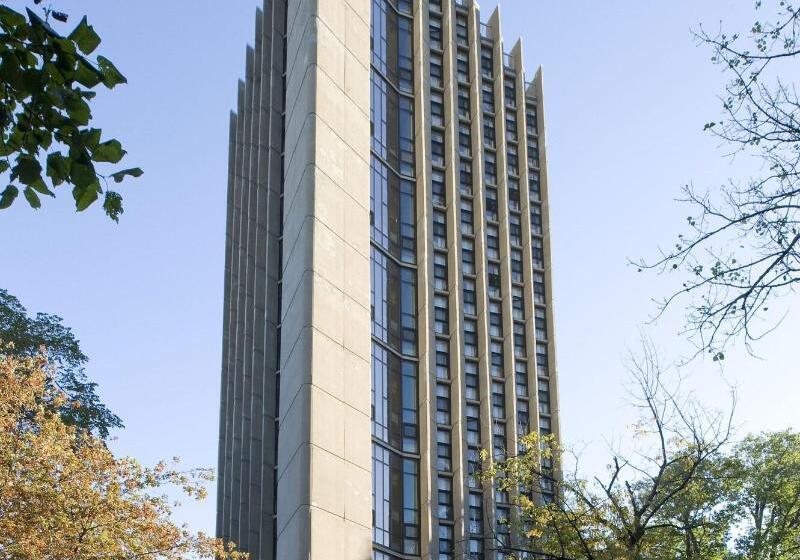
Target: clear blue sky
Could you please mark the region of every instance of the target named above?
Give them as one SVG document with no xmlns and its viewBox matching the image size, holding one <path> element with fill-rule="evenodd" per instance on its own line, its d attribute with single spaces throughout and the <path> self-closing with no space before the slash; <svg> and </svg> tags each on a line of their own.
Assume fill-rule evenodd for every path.
<svg viewBox="0 0 800 560">
<path fill-rule="evenodd" d="M 0 285 L 19 297 L 29 310 L 59 313 L 78 335 L 91 362 L 87 373 L 100 384 L 102 396 L 128 427 L 117 435 L 116 450 L 148 462 L 178 454 L 192 466 L 216 466 L 228 115 L 236 100 L 236 81 L 243 73 L 245 46 L 253 37 L 254 0 L 205 0 L 116 2 L 78 0 L 53 3 L 76 16 L 86 12 L 103 38 L 101 52 L 114 61 L 131 83 L 97 99 L 94 112 L 97 122 L 124 142 L 130 164 L 142 166 L 146 174 L 124 188 L 126 212 L 117 226 L 94 208 L 79 216 L 72 212 L 66 192 L 36 213 L 20 203 L 0 215 L 0 233 L 4 242 Z M 600 456 L 605 441 L 624 436 L 629 422 L 622 386 L 627 378 L 621 365 L 627 347 L 635 346 L 640 325 L 654 309 L 649 298 L 665 294 L 671 281 L 638 274 L 626 264 L 626 258 L 654 254 L 657 245 L 671 243 L 688 211 L 673 201 L 682 184 L 717 185 L 732 171 L 713 140 L 701 133 L 702 124 L 718 115 L 721 74 L 709 62 L 709 53 L 695 46 L 688 30 L 699 22 L 749 25 L 751 1 L 646 1 L 508 0 L 502 2 L 503 30 L 508 50 L 517 36 L 524 37 L 526 67 L 544 66 L 558 349 L 564 439 L 568 443 L 589 442 L 588 464 Z M 714 403 L 724 391 L 723 379 L 739 385 L 740 401 L 737 418 L 743 430 L 800 426 L 797 367 L 789 348 L 800 327 L 798 314 L 760 346 L 764 361 L 733 353 L 723 372 L 708 362 L 693 364 L 692 385 Z M 687 346 L 677 336 L 679 312 L 654 329 L 655 341 L 667 357 L 687 352 Z M 213 530 L 214 504 L 213 496 L 201 505 L 186 506 L 180 515 L 198 529 Z M 486 18 L 496 2 L 483 2 Z"/>
</svg>

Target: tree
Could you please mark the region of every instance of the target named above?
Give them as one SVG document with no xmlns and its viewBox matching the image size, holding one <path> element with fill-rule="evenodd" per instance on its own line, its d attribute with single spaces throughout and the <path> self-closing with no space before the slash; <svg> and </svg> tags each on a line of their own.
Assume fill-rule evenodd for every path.
<svg viewBox="0 0 800 560">
<path fill-rule="evenodd" d="M 612 452 L 606 477 L 585 478 L 578 470 L 557 475 L 541 466 L 554 460 L 558 466 L 562 454 L 552 440 L 532 434 L 523 439 L 524 452 L 515 457 L 487 465 L 482 476 L 512 495 L 516 494 L 517 515 L 511 541 L 497 540 L 497 551 L 511 555 L 523 552 L 538 557 L 563 560 L 672 560 L 679 559 L 710 560 L 724 558 L 731 509 L 718 507 L 726 477 L 719 476 L 723 448 L 731 435 L 731 415 L 706 410 L 698 403 L 665 383 L 665 373 L 652 346 L 645 343 L 643 357 L 632 362 L 635 382 L 634 402 L 643 415 L 636 427 L 636 449 L 630 453 Z M 547 504 L 535 497 L 544 480 L 556 486 L 555 500 Z"/>
<path fill-rule="evenodd" d="M 96 392 L 96 384 L 88 381 L 83 370 L 88 358 L 81 350 L 78 341 L 69 327 L 64 326 L 60 317 L 39 312 L 32 318 L 18 300 L 4 289 L 0 289 L 0 344 L 7 343 L 0 347 L 0 356 L 6 354 L 24 357 L 32 357 L 44 352 L 53 370 L 53 376 L 46 378 L 65 395 L 60 410 L 63 420 L 68 424 L 94 433 L 106 439 L 111 429 L 123 427 L 121 420 L 102 403 Z"/>
<path fill-rule="evenodd" d="M 110 89 L 127 81 L 110 60 L 100 55 L 93 59 L 88 58 L 99 46 L 101 39 L 85 17 L 65 36 L 51 28 L 50 19 L 65 23 L 68 15 L 47 9 L 44 20 L 28 9 L 24 15 L 4 5 L 0 5 L 0 161 L 0 176 L 8 174 L 8 182 L 0 194 L 0 209 L 11 207 L 21 191 L 30 206 L 36 209 L 42 205 L 40 195 L 55 196 L 54 189 L 63 184 L 71 185 L 77 211 L 85 210 L 102 195 L 104 212 L 116 222 L 123 211 L 121 194 L 109 188 L 109 178 L 118 184 L 127 176 L 139 177 L 143 172 L 138 168 L 119 169 L 102 173 L 97 165 L 118 164 L 126 153 L 117 139 L 103 139 L 101 129 L 92 127 L 91 103 L 100 85 Z"/>
<path fill-rule="evenodd" d="M 204 469 L 182 472 L 162 462 L 153 468 L 145 468 L 131 458 L 115 458 L 103 441 L 66 423 L 55 411 L 65 404 L 66 398 L 50 381 L 47 363 L 43 357 L 15 357 L 6 352 L 0 358 L 0 557 L 21 560 L 69 560 L 111 558 L 172 560 L 192 555 L 196 557 L 234 559 L 247 558 L 230 545 L 172 523 L 170 501 L 160 493 L 172 484 L 192 498 L 202 499 L 205 495 L 204 483 L 210 476 Z"/>
<path fill-rule="evenodd" d="M 731 475 L 742 482 L 740 491 L 735 498 L 734 505 L 740 524 L 740 533 L 735 542 L 735 549 L 742 560 L 792 560 L 800 556 L 800 434 L 784 431 L 747 437 L 737 445 L 730 458 Z"/>
<path fill-rule="evenodd" d="M 700 191 L 691 186 L 684 187 L 684 201 L 690 205 L 692 214 L 687 218 L 688 233 L 680 235 L 671 250 L 662 250 L 659 259 L 638 262 L 638 267 L 687 274 L 681 289 L 660 303 L 662 311 L 677 301 L 686 301 L 688 306 L 687 331 L 700 350 L 710 352 L 716 360 L 724 358 L 723 349 L 732 339 L 742 337 L 748 347 L 777 325 L 768 310 L 774 300 L 791 292 L 800 282 L 800 102 L 795 82 L 799 55 L 800 9 L 785 0 L 755 1 L 756 20 L 748 32 L 742 33 L 708 33 L 701 27 L 695 35 L 699 43 L 712 49 L 712 63 L 720 66 L 729 79 L 722 97 L 722 119 L 705 124 L 705 129 L 721 140 L 733 156 L 753 156 L 762 163 L 760 173 L 747 180 L 732 179 L 717 189 Z"/>
</svg>

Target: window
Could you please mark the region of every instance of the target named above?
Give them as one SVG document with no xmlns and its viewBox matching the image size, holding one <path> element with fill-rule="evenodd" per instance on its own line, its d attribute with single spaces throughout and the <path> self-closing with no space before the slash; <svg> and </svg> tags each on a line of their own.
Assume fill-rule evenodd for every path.
<svg viewBox="0 0 800 560">
<path fill-rule="evenodd" d="M 443 58 L 441 54 L 433 52 L 430 53 L 430 73 L 431 85 L 435 87 L 443 87 Z"/>
<path fill-rule="evenodd" d="M 447 255 L 448 254 L 436 251 L 434 254 L 434 286 L 435 290 L 444 291 L 448 291 L 448 270 Z"/>
<path fill-rule="evenodd" d="M 467 444 L 473 446 L 480 446 L 480 423 L 479 406 L 472 404 L 467 404 L 465 408 L 466 412 L 467 428 Z"/>
<path fill-rule="evenodd" d="M 456 40 L 459 45 L 467 46 L 469 45 L 468 30 L 468 22 L 466 17 L 461 14 L 456 14 Z"/>
<path fill-rule="evenodd" d="M 544 275 L 540 272 L 534 272 L 533 277 L 533 283 L 534 299 L 535 303 L 544 304 L 545 302 L 545 284 Z"/>
<path fill-rule="evenodd" d="M 486 219 L 490 221 L 498 221 L 498 200 L 497 189 L 489 187 L 487 187 L 485 192 L 486 210 Z"/>
<path fill-rule="evenodd" d="M 550 414 L 550 384 L 544 379 L 539 379 L 538 385 L 539 389 L 539 411 L 543 414 Z"/>
<path fill-rule="evenodd" d="M 507 181 L 508 189 L 508 205 L 511 210 L 520 211 L 520 196 L 519 183 L 518 179 L 512 177 L 508 177 Z"/>
<path fill-rule="evenodd" d="M 449 372 L 450 358 L 448 341 L 437 338 L 435 343 L 436 353 L 436 375 L 437 379 L 446 380 L 450 378 Z"/>
<path fill-rule="evenodd" d="M 496 159 L 494 154 L 486 152 L 484 159 L 484 174 L 486 183 L 494 185 L 496 182 Z"/>
<path fill-rule="evenodd" d="M 542 235 L 543 231 L 542 224 L 542 214 L 541 205 L 534 202 L 531 206 L 531 230 L 533 234 L 538 235 Z"/>
<path fill-rule="evenodd" d="M 486 225 L 487 249 L 487 256 L 489 259 L 500 260 L 499 239 L 499 231 L 497 226 L 493 225 Z M 489 205 L 487 201 L 487 219 L 489 219 Z M 487 190 L 487 199 L 489 195 Z"/>
<path fill-rule="evenodd" d="M 519 249 L 513 248 L 515 249 L 511 249 L 511 276 L 512 282 L 517 283 L 523 283 L 523 262 L 522 251 Z"/>
<path fill-rule="evenodd" d="M 441 170 L 436 168 L 432 168 L 431 178 L 432 190 L 432 199 L 434 204 L 440 206 L 445 206 L 446 202 L 445 179 L 444 172 Z"/>
<path fill-rule="evenodd" d="M 459 178 L 460 192 L 469 196 L 472 192 L 472 163 L 468 160 L 460 160 L 459 165 Z"/>
<path fill-rule="evenodd" d="M 529 167 L 534 168 L 539 168 L 539 157 L 538 142 L 535 137 L 528 138 L 528 163 Z"/>
<path fill-rule="evenodd" d="M 478 401 L 480 392 L 479 390 L 478 369 L 477 362 L 467 360 L 465 363 L 465 387 L 466 385 L 465 397 L 467 400 Z"/>
<path fill-rule="evenodd" d="M 444 384 L 436 384 L 436 420 L 437 424 L 446 426 L 450 425 L 451 418 L 450 417 L 450 393 L 449 386 Z"/>
<path fill-rule="evenodd" d="M 405 452 L 414 453 L 418 451 L 418 419 L 417 370 L 415 362 L 401 359 L 377 343 L 372 344 L 372 435 L 393 448 Z"/>
<path fill-rule="evenodd" d="M 493 458 L 498 461 L 501 461 L 505 459 L 506 442 L 506 429 L 505 424 L 496 422 L 492 425 L 492 448 Z"/>
<path fill-rule="evenodd" d="M 505 120 L 506 128 L 506 138 L 509 142 L 514 143 L 518 142 L 518 133 L 517 122 L 514 113 L 507 113 Z M 516 144 L 508 144 L 510 148 L 513 145 L 516 150 Z M 514 175 L 519 174 L 515 172 Z"/>
<path fill-rule="evenodd" d="M 544 269 L 544 257 L 543 244 L 541 238 L 533 237 L 531 245 L 532 251 L 532 263 L 534 268 L 540 269 Z"/>
<path fill-rule="evenodd" d="M 548 415 L 551 414 L 550 404 L 549 399 L 549 391 L 539 392 L 539 396 L 538 409 L 540 414 L 544 414 Z"/>
<path fill-rule="evenodd" d="M 372 45 L 372 65 L 395 86 L 402 91 L 413 92 L 413 70 L 412 57 L 413 39 L 412 20 L 406 17 L 402 17 L 385 2 L 373 2 L 371 35 Z"/>
<path fill-rule="evenodd" d="M 526 108 L 526 124 L 528 135 L 533 136 L 538 134 L 538 120 L 537 109 L 536 105 L 528 104 Z"/>
<path fill-rule="evenodd" d="M 467 448 L 467 484 L 469 488 L 474 489 L 479 487 L 479 486 L 476 474 L 480 472 L 480 468 L 481 462 L 479 453 L 480 453 L 479 449 L 473 447 Z"/>
<path fill-rule="evenodd" d="M 511 544 L 510 527 L 509 521 L 510 517 L 510 508 L 503 506 L 496 506 L 496 533 L 495 537 L 500 549 L 508 548 Z M 499 552 L 497 557 L 501 560 L 505 560 L 507 557 L 504 553 Z M 506 503 L 508 503 L 506 498 Z"/>
<path fill-rule="evenodd" d="M 549 376 L 547 348 L 545 344 L 541 343 L 536 343 L 536 350 L 537 374 L 540 377 L 547 377 Z"/>
<path fill-rule="evenodd" d="M 514 352 L 516 357 L 522 358 L 526 356 L 526 338 L 525 327 L 524 323 L 514 323 Z"/>
<path fill-rule="evenodd" d="M 415 555 L 419 553 L 419 540 L 418 465 L 416 460 L 404 458 L 374 443 L 372 448 L 373 462 L 373 517 L 374 521 L 373 538 L 376 543 L 403 554 Z"/>
<path fill-rule="evenodd" d="M 539 422 L 540 426 L 540 430 L 544 433 L 551 433 L 552 429 L 551 419 L 546 416 L 540 416 Z"/>
<path fill-rule="evenodd" d="M 528 394 L 528 375 L 527 362 L 520 360 L 515 360 L 515 379 L 516 395 L 520 397 L 526 397 Z"/>
<path fill-rule="evenodd" d="M 541 194 L 539 178 L 539 172 L 534 170 L 529 170 L 528 176 L 530 197 L 532 201 L 541 201 Z"/>
<path fill-rule="evenodd" d="M 437 470 L 441 472 L 448 472 L 452 471 L 452 460 L 451 433 L 448 429 L 439 428 L 437 431 L 437 445 L 436 449 L 437 455 Z"/>
<path fill-rule="evenodd" d="M 466 83 L 470 83 L 470 74 L 468 58 L 468 53 L 464 51 L 459 50 L 456 56 L 457 77 L 459 81 Z"/>
<path fill-rule="evenodd" d="M 434 330 L 436 334 L 445 335 L 449 335 L 449 321 L 448 300 L 447 296 L 438 294 L 434 296 Z"/>
<path fill-rule="evenodd" d="M 468 123 L 461 122 L 459 125 L 459 152 L 461 156 L 471 157 L 471 144 L 470 127 Z"/>
<path fill-rule="evenodd" d="M 464 238 L 462 241 L 462 270 L 464 274 L 475 274 L 475 260 L 474 241 L 470 239 Z"/>
<path fill-rule="evenodd" d="M 451 478 L 441 476 L 437 478 L 437 488 L 438 518 L 441 520 L 452 520 L 453 516 L 453 494 L 452 485 L 453 483 Z"/>
<path fill-rule="evenodd" d="M 502 378 L 504 374 L 503 369 L 504 365 L 503 348 L 501 342 L 494 341 L 490 343 L 490 365 L 491 369 L 490 374 L 494 377 Z"/>
<path fill-rule="evenodd" d="M 464 352 L 466 356 L 475 357 L 477 356 L 477 347 L 478 343 L 477 338 L 477 323 L 473 320 L 464 320 Z"/>
<path fill-rule="evenodd" d="M 371 282 L 372 286 L 371 295 L 372 335 L 394 350 L 412 356 L 416 355 L 416 272 L 397 264 L 378 249 L 371 248 Z"/>
<path fill-rule="evenodd" d="M 442 131 L 434 129 L 431 132 L 431 148 L 432 152 L 431 156 L 433 164 L 440 165 L 444 165 L 444 136 Z"/>
<path fill-rule="evenodd" d="M 467 87 L 460 85 L 458 87 L 458 113 L 460 118 L 466 119 L 470 119 L 470 108 L 469 91 Z"/>
<path fill-rule="evenodd" d="M 433 210 L 433 242 L 435 247 L 446 249 L 447 244 L 446 227 L 446 217 L 444 212 L 440 210 Z"/>
<path fill-rule="evenodd" d="M 493 337 L 502 337 L 502 310 L 501 303 L 496 301 L 491 301 L 489 304 L 489 335 Z"/>
<path fill-rule="evenodd" d="M 504 91 L 505 103 L 507 107 L 512 108 L 516 108 L 516 98 L 515 79 L 507 75 L 506 74 L 504 82 Z"/>
<path fill-rule="evenodd" d="M 441 50 L 443 49 L 442 38 L 442 25 L 441 18 L 432 15 L 429 20 L 429 27 L 430 47 Z"/>
<path fill-rule="evenodd" d="M 523 288 L 518 286 L 512 286 L 512 316 L 515 321 L 524 321 L 524 295 Z"/>
<path fill-rule="evenodd" d="M 372 70 L 371 113 L 372 149 L 382 158 L 387 161 L 392 168 L 402 174 L 413 178 L 414 172 L 414 120 L 413 99 L 398 93 L 377 71 Z"/>
<path fill-rule="evenodd" d="M 521 437 L 528 435 L 530 431 L 530 422 L 529 405 L 527 401 L 517 401 L 517 428 L 518 436 Z"/>
<path fill-rule="evenodd" d="M 502 381 L 492 381 L 491 388 L 492 386 L 492 395 L 491 399 L 492 405 L 492 418 L 497 419 L 503 419 L 505 416 L 505 402 L 504 385 Z"/>
<path fill-rule="evenodd" d="M 495 132 L 494 123 L 492 119 L 488 119 L 484 121 L 483 130 L 483 138 L 485 146 L 493 149 L 495 146 Z"/>
<path fill-rule="evenodd" d="M 473 220 L 472 201 L 469 199 L 462 198 L 460 202 L 460 216 L 461 230 L 462 234 L 472 235 L 474 232 Z"/>
<path fill-rule="evenodd" d="M 508 144 L 507 149 L 507 170 L 509 175 L 518 176 L 519 174 L 519 161 L 517 147 L 512 144 Z"/>
<path fill-rule="evenodd" d="M 501 293 L 500 286 L 500 273 L 499 264 L 490 261 L 487 266 L 487 271 L 488 283 L 487 290 L 489 297 L 499 298 Z"/>
<path fill-rule="evenodd" d="M 489 78 L 493 78 L 493 54 L 491 48 L 482 47 L 481 52 L 481 71 L 484 76 Z"/>
<path fill-rule="evenodd" d="M 443 94 L 439 91 L 432 89 L 431 92 L 431 98 L 430 102 L 431 108 L 431 121 L 433 125 L 444 126 L 444 105 Z M 434 80 L 433 75 L 432 71 L 432 80 Z"/>
<path fill-rule="evenodd" d="M 468 499 L 468 531 L 470 534 L 479 535 L 483 533 L 483 518 L 482 495 L 475 493 L 470 493 Z"/>
<path fill-rule="evenodd" d="M 376 157 L 372 157 L 371 179 L 371 238 L 388 253 L 406 263 L 415 263 L 416 257 L 415 194 L 415 182 L 403 179 Z"/>
<path fill-rule="evenodd" d="M 482 107 L 484 112 L 490 114 L 494 114 L 494 96 L 493 85 L 489 82 L 483 81 L 481 89 Z"/>
<path fill-rule="evenodd" d="M 482 545 L 482 541 L 479 539 L 469 539 L 468 544 L 468 560 L 483 560 L 484 558 Z"/>
<path fill-rule="evenodd" d="M 439 551 L 438 560 L 452 560 L 454 557 L 454 534 L 453 527 L 448 525 L 440 524 L 438 530 L 438 539 L 439 543 L 438 548 Z"/>
<path fill-rule="evenodd" d="M 463 283 L 463 310 L 465 315 L 476 316 L 476 285 L 475 280 L 468 278 L 464 278 Z"/>
<path fill-rule="evenodd" d="M 535 317 L 536 339 L 539 341 L 547 341 L 547 325 L 546 312 L 544 308 L 538 307 L 535 310 Z"/>
</svg>

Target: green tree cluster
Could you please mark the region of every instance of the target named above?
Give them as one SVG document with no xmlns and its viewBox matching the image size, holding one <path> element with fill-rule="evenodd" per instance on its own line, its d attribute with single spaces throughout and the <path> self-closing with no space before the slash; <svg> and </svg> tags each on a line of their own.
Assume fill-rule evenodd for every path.
<svg viewBox="0 0 800 560">
<path fill-rule="evenodd" d="M 61 185 L 71 185 L 77 211 L 83 211 L 103 196 L 102 209 L 116 222 L 123 211 L 122 196 L 110 187 L 109 180 L 119 184 L 127 176 L 139 177 L 143 171 L 138 168 L 119 168 L 102 172 L 109 165 L 118 164 L 126 154 L 119 140 L 104 138 L 102 130 L 91 126 L 92 117 L 90 104 L 100 86 L 110 89 L 127 81 L 109 59 L 101 55 L 90 58 L 102 41 L 85 17 L 66 35 L 59 34 L 50 24 L 50 18 L 66 22 L 66 14 L 46 10 L 44 19 L 29 9 L 23 14 L 3 4 L 0 8 L 0 176 L 8 181 L 0 189 L 0 209 L 9 208 L 21 193 L 31 207 L 37 209 L 42 205 L 42 196 L 55 196 L 55 189 Z"/>
</svg>

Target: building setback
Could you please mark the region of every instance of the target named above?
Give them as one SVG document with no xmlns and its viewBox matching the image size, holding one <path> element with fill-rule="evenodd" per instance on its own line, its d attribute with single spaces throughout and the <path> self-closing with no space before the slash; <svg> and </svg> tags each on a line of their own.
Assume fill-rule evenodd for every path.
<svg viewBox="0 0 800 560">
<path fill-rule="evenodd" d="M 498 10 L 483 24 L 476 3 L 466 0 L 267 0 L 257 13 L 255 45 L 247 48 L 245 80 L 239 83 L 237 113 L 231 113 L 225 269 L 217 535 L 236 542 L 256 560 L 433 560 L 502 558 L 511 538 L 503 521 L 513 515 L 513 497 L 475 479 L 482 448 L 494 461 L 518 450 L 518 436 L 532 432 L 559 434 L 541 68 L 526 82 L 521 42 L 504 51 Z M 543 501 L 552 498 L 552 487 L 545 482 L 534 494 Z"/>
</svg>

